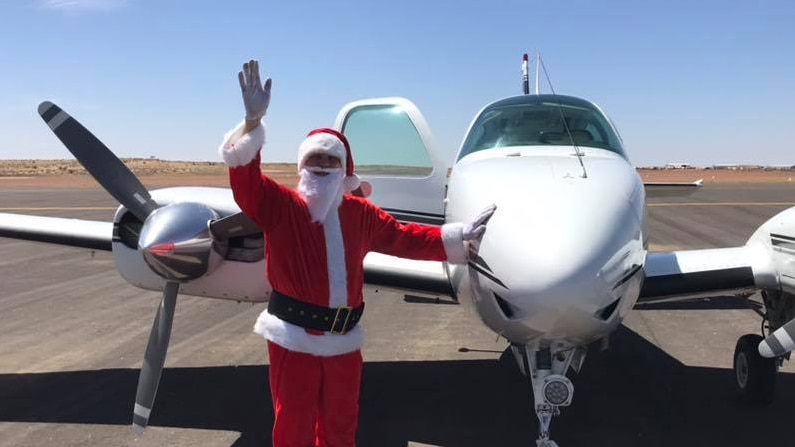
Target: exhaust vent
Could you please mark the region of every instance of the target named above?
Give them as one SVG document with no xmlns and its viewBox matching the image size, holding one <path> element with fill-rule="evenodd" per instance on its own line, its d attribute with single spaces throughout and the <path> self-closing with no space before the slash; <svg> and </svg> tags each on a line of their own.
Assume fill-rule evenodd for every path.
<svg viewBox="0 0 795 447">
<path fill-rule="evenodd" d="M 614 301 L 597 312 L 597 316 L 604 321 L 608 321 L 615 311 L 622 297 L 620 297 Z"/>
<path fill-rule="evenodd" d="M 515 313 L 511 305 L 492 290 L 493 297 L 494 295 L 495 300 L 505 317 L 509 319 L 513 318 Z"/>
</svg>

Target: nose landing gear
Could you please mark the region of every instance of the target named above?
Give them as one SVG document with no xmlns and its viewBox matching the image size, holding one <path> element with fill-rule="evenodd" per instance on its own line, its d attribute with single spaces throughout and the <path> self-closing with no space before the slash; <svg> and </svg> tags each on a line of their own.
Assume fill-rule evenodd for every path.
<svg viewBox="0 0 795 447">
<path fill-rule="evenodd" d="M 527 376 L 534 398 L 534 407 L 539 423 L 539 436 L 536 442 L 537 447 L 558 447 L 557 443 L 550 439 L 549 429 L 553 417 L 560 414 L 560 407 L 569 406 L 572 402 L 574 387 L 572 383 L 565 375 L 569 367 L 579 371 L 586 354 L 585 348 L 569 348 L 558 346 L 554 348 L 548 347 L 512 345 L 512 350 L 518 362 L 523 373 Z"/>
</svg>

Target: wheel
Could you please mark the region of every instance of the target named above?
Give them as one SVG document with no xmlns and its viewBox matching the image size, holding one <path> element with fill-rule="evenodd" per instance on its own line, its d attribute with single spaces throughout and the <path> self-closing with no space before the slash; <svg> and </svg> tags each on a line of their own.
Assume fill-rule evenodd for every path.
<svg viewBox="0 0 795 447">
<path fill-rule="evenodd" d="M 734 367 L 736 382 L 741 400 L 747 403 L 760 405 L 769 404 L 772 400 L 774 395 L 777 367 L 775 358 L 763 358 L 758 351 L 758 345 L 765 338 L 756 334 L 750 334 L 740 337 L 736 345 L 734 356 Z"/>
</svg>

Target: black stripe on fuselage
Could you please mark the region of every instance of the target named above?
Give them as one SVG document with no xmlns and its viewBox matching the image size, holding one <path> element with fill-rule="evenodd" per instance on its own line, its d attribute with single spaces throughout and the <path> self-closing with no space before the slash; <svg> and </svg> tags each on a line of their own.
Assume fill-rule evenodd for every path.
<svg viewBox="0 0 795 447">
<path fill-rule="evenodd" d="M 445 223 L 443 219 L 439 219 L 420 216 L 400 214 L 395 212 L 388 213 L 397 220 L 404 223 L 416 223 L 437 226 L 441 226 Z"/>
<path fill-rule="evenodd" d="M 771 239 L 779 239 L 792 242 L 795 242 L 795 237 L 792 237 L 778 234 L 774 234 L 770 233 Z"/>
<path fill-rule="evenodd" d="M 393 208 L 381 208 L 388 212 L 393 212 L 405 214 L 411 214 L 429 217 L 441 218 L 443 219 L 445 215 L 434 213 L 429 213 L 410 210 L 406 210 Z"/>
<path fill-rule="evenodd" d="M 729 269 L 688 273 L 681 273 L 648 277 L 645 280 L 639 296 L 638 302 L 651 301 L 657 298 L 706 292 L 751 288 L 755 286 L 753 272 L 750 267 L 739 267 Z"/>
<path fill-rule="evenodd" d="M 614 290 L 622 285 L 631 279 L 642 267 L 642 265 L 638 265 L 634 266 L 630 272 L 629 272 L 620 280 L 614 285 L 613 290 Z"/>
<path fill-rule="evenodd" d="M 795 251 L 795 242 L 788 239 L 771 238 L 771 242 L 773 246 L 777 248 L 784 249 L 792 251 Z"/>
<path fill-rule="evenodd" d="M 474 261 L 477 264 L 487 271 L 492 273 L 492 270 L 481 256 L 477 255 L 479 256 L 475 256 Z"/>
<path fill-rule="evenodd" d="M 468 261 L 468 265 L 482 275 L 504 288 L 510 290 L 500 279 L 495 276 L 490 272 L 485 270 L 484 268 L 472 261 Z"/>
<path fill-rule="evenodd" d="M 404 222 L 418 223 L 441 226 L 445 223 L 444 216 L 439 214 L 419 212 L 415 211 L 390 208 L 381 208 L 399 221 Z"/>
</svg>

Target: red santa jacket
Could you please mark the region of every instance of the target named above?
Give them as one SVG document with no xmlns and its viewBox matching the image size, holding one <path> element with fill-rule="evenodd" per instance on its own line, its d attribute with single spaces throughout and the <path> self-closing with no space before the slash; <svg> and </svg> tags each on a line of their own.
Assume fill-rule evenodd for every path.
<svg viewBox="0 0 795 447">
<path fill-rule="evenodd" d="M 229 166 L 230 183 L 235 200 L 242 210 L 260 226 L 266 237 L 266 269 L 268 279 L 274 290 L 310 303 L 329 307 L 358 306 L 363 301 L 363 258 L 371 251 L 412 259 L 458 262 L 465 262 L 466 257 L 461 224 L 446 224 L 442 228 L 416 224 L 401 224 L 388 214 L 365 199 L 345 194 L 336 212 L 330 211 L 323 224 L 313 222 L 306 204 L 297 191 L 284 187 L 261 173 L 259 148 L 264 144 L 264 125 L 259 127 L 240 137 L 240 126 L 228 134 L 221 148 L 222 155 Z M 361 326 L 344 335 L 326 333 L 317 335 L 279 319 L 265 311 L 260 315 L 254 331 L 291 350 L 318 355 L 336 355 L 360 349 L 362 341 Z"/>
</svg>

